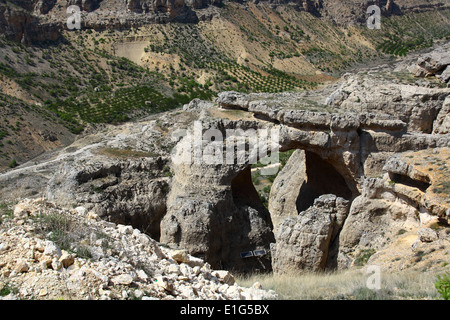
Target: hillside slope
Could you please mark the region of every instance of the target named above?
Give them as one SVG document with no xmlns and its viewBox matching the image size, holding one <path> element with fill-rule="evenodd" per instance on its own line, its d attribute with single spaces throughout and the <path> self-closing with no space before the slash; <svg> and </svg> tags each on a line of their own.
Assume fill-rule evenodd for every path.
<svg viewBox="0 0 450 320">
<path fill-rule="evenodd" d="M 82 1 L 16 0 L 0 2 L 0 93 L 3 118 L 1 125 L 0 166 L 5 169 L 24 162 L 45 151 L 66 145 L 83 132 L 87 133 L 102 127 L 103 123 L 119 123 L 139 118 L 149 114 L 178 107 L 195 98 L 212 99 L 218 92 L 232 90 L 243 92 L 275 92 L 311 90 L 338 79 L 343 72 L 357 65 L 392 61 L 410 51 L 428 48 L 436 41 L 450 37 L 450 10 L 447 4 L 437 1 L 376 1 L 383 9 L 382 30 L 369 30 L 365 25 L 365 1 L 318 1 L 217 2 L 212 5 L 203 1 L 165 3 L 156 7 L 154 1 L 90 0 Z M 80 5 L 82 26 L 80 30 L 67 30 L 67 5 Z"/>
</svg>

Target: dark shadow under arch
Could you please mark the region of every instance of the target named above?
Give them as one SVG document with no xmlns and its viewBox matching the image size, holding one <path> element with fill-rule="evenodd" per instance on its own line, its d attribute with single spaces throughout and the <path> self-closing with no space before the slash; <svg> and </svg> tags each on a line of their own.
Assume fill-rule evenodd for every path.
<svg viewBox="0 0 450 320">
<path fill-rule="evenodd" d="M 333 194 L 339 197 L 349 200 L 352 198 L 352 193 L 343 176 L 329 163 L 321 158 L 313 152 L 305 151 L 306 173 L 306 177 L 296 201 L 296 206 L 299 213 L 313 205 L 315 199 L 324 194 Z"/>
</svg>

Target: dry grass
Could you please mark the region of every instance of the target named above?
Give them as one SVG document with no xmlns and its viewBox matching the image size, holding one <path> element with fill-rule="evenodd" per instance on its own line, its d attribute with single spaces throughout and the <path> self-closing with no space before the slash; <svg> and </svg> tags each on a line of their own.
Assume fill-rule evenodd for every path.
<svg viewBox="0 0 450 320">
<path fill-rule="evenodd" d="M 242 286 L 248 287 L 258 281 L 265 290 L 273 290 L 278 293 L 280 299 L 285 300 L 390 300 L 413 299 L 435 299 L 439 297 L 434 285 L 437 279 L 435 274 L 410 271 L 401 273 L 381 272 L 381 290 L 372 290 L 367 287 L 366 283 L 370 275 L 361 269 L 330 273 L 313 273 L 298 275 L 285 275 L 263 274 L 247 276 L 236 276 L 237 283 Z"/>
</svg>

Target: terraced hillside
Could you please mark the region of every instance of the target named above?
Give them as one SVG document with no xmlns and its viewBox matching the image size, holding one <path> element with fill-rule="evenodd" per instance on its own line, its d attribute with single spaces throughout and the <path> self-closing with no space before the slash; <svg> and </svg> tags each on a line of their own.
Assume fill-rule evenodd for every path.
<svg viewBox="0 0 450 320">
<path fill-rule="evenodd" d="M 434 42 L 450 37 L 450 9 L 419 12 L 383 17 L 381 30 L 368 30 L 364 24 L 340 25 L 328 17 L 320 17 L 304 10 L 295 10 L 286 5 L 273 6 L 265 2 L 240 4 L 226 1 L 221 7 L 214 7 L 211 18 L 195 23 L 142 24 L 101 28 L 85 26 L 80 30 L 62 31 L 61 38 L 55 41 L 36 42 L 30 46 L 0 36 L 0 87 L 2 114 L 6 116 L 14 110 L 23 110 L 3 123 L 0 136 L 0 166 L 4 168 L 22 163 L 46 150 L 67 144 L 79 134 L 93 130 L 104 123 L 119 123 L 181 106 L 194 98 L 213 99 L 218 92 L 229 90 L 245 92 L 276 92 L 310 90 L 337 79 L 341 73 L 355 65 L 404 55 L 409 51 L 431 46 Z M 24 143 L 25 137 L 21 132 L 30 131 L 34 143 Z M 42 129 L 34 122 L 45 123 L 46 128 Z"/>
</svg>

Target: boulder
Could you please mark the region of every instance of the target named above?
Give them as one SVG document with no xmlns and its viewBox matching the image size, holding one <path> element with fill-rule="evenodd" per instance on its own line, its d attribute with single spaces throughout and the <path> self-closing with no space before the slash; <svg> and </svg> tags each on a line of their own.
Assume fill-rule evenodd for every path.
<svg viewBox="0 0 450 320">
<path fill-rule="evenodd" d="M 75 259 L 74 255 L 64 251 L 59 259 L 59 260 L 62 264 L 64 268 L 68 268 L 70 266 L 74 264 L 75 260 Z"/>
<path fill-rule="evenodd" d="M 349 206 L 349 201 L 332 195 L 324 195 L 316 199 L 313 206 L 302 212 L 296 217 L 288 217 L 282 222 L 276 235 L 276 241 L 275 252 L 272 252 L 274 272 L 279 274 L 312 271 L 323 271 L 327 264 L 328 257 L 330 246 L 338 234 L 348 212 Z"/>
<path fill-rule="evenodd" d="M 425 242 L 432 242 L 438 240 L 438 234 L 433 229 L 429 228 L 419 228 L 417 232 L 420 241 Z"/>
<path fill-rule="evenodd" d="M 29 269 L 29 264 L 25 261 L 23 260 L 19 260 L 15 266 L 14 265 L 13 271 L 15 271 L 17 273 L 23 273 L 28 271 Z"/>
<path fill-rule="evenodd" d="M 62 254 L 61 250 L 54 242 L 50 241 L 46 241 L 45 249 L 44 250 L 43 254 L 49 256 L 54 257 L 59 259 L 60 258 Z"/>
<path fill-rule="evenodd" d="M 123 285 L 130 286 L 134 279 L 133 278 L 130 274 L 120 274 L 122 275 L 118 275 L 112 278 L 111 281 L 116 285 Z"/>
</svg>

